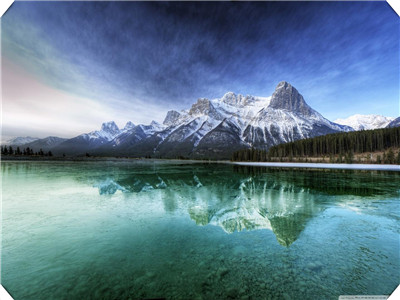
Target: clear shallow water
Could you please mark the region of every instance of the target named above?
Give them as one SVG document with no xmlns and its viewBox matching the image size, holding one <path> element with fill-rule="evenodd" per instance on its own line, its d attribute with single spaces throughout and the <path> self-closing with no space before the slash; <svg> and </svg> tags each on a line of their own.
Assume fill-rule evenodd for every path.
<svg viewBox="0 0 400 300">
<path fill-rule="evenodd" d="M 335 299 L 342 294 L 390 294 L 399 283 L 400 173 L 373 171 L 301 170 L 235 166 L 218 164 L 177 164 L 154 162 L 3 162 L 1 167 L 3 195 L 2 270 L 2 284 L 15 299 L 138 299 L 142 298 L 193 299 Z"/>
</svg>

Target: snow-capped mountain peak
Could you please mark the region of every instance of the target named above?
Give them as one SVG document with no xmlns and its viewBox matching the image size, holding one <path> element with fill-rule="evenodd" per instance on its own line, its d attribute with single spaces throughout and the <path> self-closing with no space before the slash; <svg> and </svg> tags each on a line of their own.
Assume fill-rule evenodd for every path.
<svg viewBox="0 0 400 300">
<path fill-rule="evenodd" d="M 395 119 L 391 117 L 387 117 L 380 115 L 374 115 L 376 114 L 366 115 L 356 114 L 344 119 L 338 119 L 334 121 L 336 123 L 349 126 L 353 128 L 355 130 L 368 130 L 382 128 L 386 127 L 390 122 L 394 120 Z"/>
<path fill-rule="evenodd" d="M 121 132 L 118 127 L 113 120 L 102 124 L 101 129 L 102 130 L 93 131 L 89 133 L 83 134 L 75 138 L 80 138 L 91 142 L 94 146 L 98 144 L 103 144 L 112 140 L 121 133 Z"/>
<path fill-rule="evenodd" d="M 254 102 L 261 99 L 262 98 L 258 99 L 256 97 L 248 95 L 245 96 L 241 94 L 236 94 L 232 92 L 228 92 L 222 97 L 220 101 L 231 106 L 242 108 L 246 106 L 250 106 L 254 104 Z"/>
<path fill-rule="evenodd" d="M 158 123 L 158 122 L 153 120 L 150 124 L 150 126 L 154 132 L 163 130 L 163 128 L 164 130 L 166 126 L 162 124 Z"/>
<path fill-rule="evenodd" d="M 241 97 L 237 97 L 237 95 L 235 93 L 231 92 L 227 92 L 226 95 L 225 93 L 221 99 L 221 102 L 223 102 L 227 104 L 237 106 L 239 104 L 240 100 Z"/>
<path fill-rule="evenodd" d="M 130 130 L 134 128 L 135 126 L 135 124 L 130 121 L 128 121 L 125 126 L 124 129 L 125 130 Z"/>
<path fill-rule="evenodd" d="M 210 110 L 212 105 L 208 99 L 204 98 L 199 98 L 196 103 L 194 103 L 189 111 L 189 114 L 192 115 L 196 115 L 207 114 Z"/>
<path fill-rule="evenodd" d="M 168 111 L 166 116 L 163 122 L 164 125 L 169 126 L 174 125 L 178 120 L 181 115 L 180 113 L 174 110 L 169 110 L 171 111 Z"/>
<path fill-rule="evenodd" d="M 153 120 L 149 125 L 145 125 L 141 124 L 137 126 L 140 127 L 142 131 L 146 136 L 147 137 L 152 135 L 156 132 L 162 131 L 165 127 L 164 125 L 160 124 L 157 122 Z"/>
<path fill-rule="evenodd" d="M 156 121 L 152 120 L 152 122 L 150 124 L 151 126 L 156 127 L 162 127 L 162 125 Z"/>
<path fill-rule="evenodd" d="M 271 101 L 269 107 L 275 109 L 283 109 L 289 111 L 297 112 L 303 114 L 301 115 L 309 116 L 313 114 L 314 110 L 310 108 L 305 101 L 302 95 L 289 83 L 285 81 L 281 81 L 277 86 L 272 96 Z"/>
<path fill-rule="evenodd" d="M 101 131 L 103 131 L 107 132 L 111 134 L 115 134 L 119 133 L 119 129 L 118 127 L 114 121 L 110 121 L 102 124 Z"/>
<path fill-rule="evenodd" d="M 5 144 L 8 145 L 18 146 L 33 142 L 34 141 L 39 140 L 39 138 L 27 136 L 28 137 L 19 137 L 13 138 L 7 141 Z"/>
</svg>

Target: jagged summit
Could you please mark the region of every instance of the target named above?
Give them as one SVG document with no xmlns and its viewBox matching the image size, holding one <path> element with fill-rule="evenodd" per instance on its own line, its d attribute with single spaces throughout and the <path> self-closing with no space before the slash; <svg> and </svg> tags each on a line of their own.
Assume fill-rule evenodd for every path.
<svg viewBox="0 0 400 300">
<path fill-rule="evenodd" d="M 189 112 L 190 115 L 207 114 L 210 110 L 212 106 L 212 105 L 208 99 L 204 98 L 199 98 L 196 103 L 193 104 Z"/>
<path fill-rule="evenodd" d="M 164 125 L 169 126 L 174 124 L 178 120 L 181 115 L 180 113 L 174 110 L 169 110 L 171 111 L 168 111 L 166 116 L 163 122 Z"/>
<path fill-rule="evenodd" d="M 281 81 L 277 86 L 272 96 L 271 101 L 269 107 L 275 109 L 282 109 L 295 112 L 300 113 L 305 116 L 311 115 L 314 111 L 308 105 L 305 101 L 302 95 L 289 83 L 285 81 Z"/>
<path fill-rule="evenodd" d="M 247 95 L 245 96 L 241 94 L 236 94 L 232 92 L 228 92 L 221 98 L 221 102 L 225 103 L 232 106 L 239 107 L 243 107 L 252 103 L 255 101 L 255 97 L 253 96 Z"/>
<path fill-rule="evenodd" d="M 160 125 L 157 121 L 153 120 L 152 120 L 150 124 L 150 125 L 155 126 L 159 126 Z"/>
<path fill-rule="evenodd" d="M 237 95 L 233 92 L 226 92 L 221 99 L 222 102 L 232 105 L 237 105 L 238 103 L 238 99 Z"/>
<path fill-rule="evenodd" d="M 128 121 L 125 126 L 124 129 L 127 130 L 133 129 L 135 126 L 135 124 L 130 121 Z"/>
<path fill-rule="evenodd" d="M 293 88 L 293 87 L 289 82 L 285 81 L 282 81 L 278 83 L 275 90 L 282 88 Z"/>
<path fill-rule="evenodd" d="M 189 115 L 193 117 L 200 116 L 208 116 L 214 119 L 218 120 L 222 120 L 222 117 L 213 104 L 209 99 L 203 98 L 199 98 L 196 103 L 194 103 L 189 111 Z"/>
<path fill-rule="evenodd" d="M 102 124 L 101 130 L 109 133 L 114 134 L 119 132 L 119 128 L 118 127 L 114 121 L 110 121 Z"/>
</svg>

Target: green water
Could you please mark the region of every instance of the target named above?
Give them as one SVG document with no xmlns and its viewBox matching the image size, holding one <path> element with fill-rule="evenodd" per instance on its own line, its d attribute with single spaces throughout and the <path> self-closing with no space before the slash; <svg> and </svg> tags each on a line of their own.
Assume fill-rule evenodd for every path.
<svg viewBox="0 0 400 300">
<path fill-rule="evenodd" d="M 399 282 L 400 172 L 273 169 L 240 167 L 230 165 L 148 162 L 3 162 L 1 167 L 2 181 L 2 232 L 1 283 L 15 299 L 128 299 L 155 298 L 178 299 L 337 299 L 339 295 L 369 294 L 390 294 Z"/>
</svg>

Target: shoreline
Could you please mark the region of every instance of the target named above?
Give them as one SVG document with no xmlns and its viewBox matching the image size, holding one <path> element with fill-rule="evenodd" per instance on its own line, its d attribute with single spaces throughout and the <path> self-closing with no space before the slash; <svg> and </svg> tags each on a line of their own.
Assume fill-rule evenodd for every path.
<svg viewBox="0 0 400 300">
<path fill-rule="evenodd" d="M 333 169 L 356 170 L 366 170 L 391 171 L 395 171 L 400 172 L 400 165 L 391 165 L 369 164 L 347 164 L 325 163 L 296 163 L 274 162 L 231 162 L 231 164 L 244 166 L 265 167 L 272 167 L 295 168 L 303 168 L 326 169 Z"/>
<path fill-rule="evenodd" d="M 231 162 L 227 160 L 223 161 L 207 160 L 185 159 L 178 159 L 156 158 L 144 158 L 122 157 L 60 157 L 55 156 L 49 157 L 50 156 L 39 157 L 26 157 L 22 156 L 18 157 L 12 156 L 3 156 L 0 158 L 0 162 L 26 162 L 30 161 L 35 162 L 107 162 L 105 161 L 114 162 L 124 161 L 131 162 L 160 162 L 183 163 L 227 163 Z"/>
<path fill-rule="evenodd" d="M 362 164 L 356 163 L 350 164 L 328 163 L 311 163 L 289 162 L 243 162 L 224 160 L 200 160 L 190 159 L 186 160 L 178 159 L 140 158 L 118 157 L 53 157 L 28 157 L 2 156 L 0 162 L 5 161 L 13 162 L 24 161 L 47 162 L 97 162 L 104 161 L 117 162 L 121 161 L 138 162 L 166 162 L 183 164 L 187 163 L 192 164 L 200 163 L 225 164 L 244 166 L 263 167 L 295 168 L 327 169 L 359 170 L 395 171 L 400 173 L 400 165 L 378 164 Z"/>
</svg>

